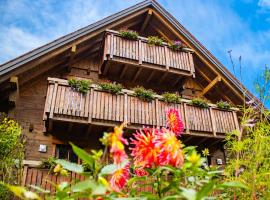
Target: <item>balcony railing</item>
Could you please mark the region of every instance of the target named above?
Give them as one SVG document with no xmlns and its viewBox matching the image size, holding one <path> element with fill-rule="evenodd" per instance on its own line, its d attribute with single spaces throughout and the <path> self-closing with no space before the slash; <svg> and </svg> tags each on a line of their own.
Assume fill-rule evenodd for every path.
<svg viewBox="0 0 270 200">
<path fill-rule="evenodd" d="M 180 113 L 185 125 L 185 134 L 207 134 L 215 137 L 222 136 L 238 127 L 238 123 L 236 111 L 226 111 L 213 107 L 203 109 L 189 104 L 187 100 L 183 100 L 183 102 L 179 104 L 169 104 L 164 102 L 159 96 L 154 100 L 150 102 L 145 102 L 134 96 L 133 91 L 125 90 L 120 94 L 116 95 L 103 91 L 102 91 L 92 84 L 90 91 L 84 95 L 72 89 L 68 84 L 66 80 L 51 78 L 49 78 L 49 82 L 45 107 L 44 120 L 51 119 L 64 121 L 103 125 L 114 125 L 124 121 L 128 122 L 130 128 L 138 128 L 142 126 L 166 126 L 166 118 L 165 111 L 169 108 L 176 108 Z"/>
<path fill-rule="evenodd" d="M 159 70 L 167 71 L 173 73 L 180 74 L 188 76 L 195 76 L 193 57 L 191 48 L 184 51 L 173 50 L 169 48 L 165 42 L 162 46 L 152 45 L 148 44 L 147 39 L 143 37 L 139 37 L 138 40 L 131 40 L 121 37 L 117 31 L 108 30 L 105 35 L 104 44 L 104 56 L 103 60 L 112 60 L 121 62 L 126 63 L 130 63 L 135 65 L 139 65 L 146 68 L 155 68 Z"/>
<path fill-rule="evenodd" d="M 55 192 L 55 188 L 52 184 L 52 183 L 59 184 L 64 181 L 71 182 L 75 180 L 75 179 L 79 181 L 84 181 L 85 177 L 79 174 L 73 173 L 75 172 L 71 172 L 66 176 L 62 176 L 61 174 L 57 175 L 52 174 L 48 169 L 44 169 L 36 167 L 31 167 L 26 165 L 24 166 L 23 175 L 22 186 L 29 187 L 30 190 L 32 188 L 29 186 L 36 186 L 48 191 Z M 154 192 L 154 190 L 151 186 L 147 185 L 141 185 L 141 186 L 138 190 L 138 192 Z M 149 177 L 147 181 L 145 181 L 151 183 L 152 180 L 153 182 L 153 178 Z M 43 198 L 45 197 L 41 194 L 38 194 Z"/>
</svg>

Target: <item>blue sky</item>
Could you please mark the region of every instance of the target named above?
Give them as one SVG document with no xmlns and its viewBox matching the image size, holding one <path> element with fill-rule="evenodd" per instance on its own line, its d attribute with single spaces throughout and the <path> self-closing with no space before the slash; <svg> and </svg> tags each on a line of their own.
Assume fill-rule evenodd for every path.
<svg viewBox="0 0 270 200">
<path fill-rule="evenodd" d="M 158 2 L 174 16 L 232 72 L 232 67 L 227 51 L 231 49 L 234 61 L 238 67 L 238 58 L 242 56 L 242 66 L 243 70 L 242 81 L 253 93 L 253 81 L 261 72 L 265 65 L 270 63 L 270 0 L 181 0 L 158 0 Z M 139 0 L 65 0 L 61 1 L 51 0 L 0 0 L 0 64 L 33 49 L 94 22 L 109 15 L 140 2 Z M 236 75 L 240 80 L 239 73 L 239 68 L 236 67 Z"/>
</svg>

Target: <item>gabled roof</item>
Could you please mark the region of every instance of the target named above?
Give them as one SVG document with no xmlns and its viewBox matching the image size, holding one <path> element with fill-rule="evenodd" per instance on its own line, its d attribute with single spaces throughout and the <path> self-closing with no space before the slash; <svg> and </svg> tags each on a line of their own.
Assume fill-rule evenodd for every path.
<svg viewBox="0 0 270 200">
<path fill-rule="evenodd" d="M 64 36 L 49 43 L 45 45 L 35 49 L 25 54 L 0 65 L 0 77 L 9 73 L 23 65 L 36 59 L 73 41 L 81 37 L 97 30 L 118 20 L 123 18 L 144 8 L 151 7 L 157 10 L 169 23 L 173 25 L 176 30 L 180 33 L 214 66 L 222 75 L 228 79 L 232 86 L 233 86 L 241 93 L 244 89 L 246 92 L 246 99 L 256 99 L 242 84 L 242 83 L 235 78 L 206 48 L 187 30 L 168 12 L 159 4 L 154 0 L 146 0 L 142 2 L 130 7 L 110 16 L 76 31 Z"/>
</svg>

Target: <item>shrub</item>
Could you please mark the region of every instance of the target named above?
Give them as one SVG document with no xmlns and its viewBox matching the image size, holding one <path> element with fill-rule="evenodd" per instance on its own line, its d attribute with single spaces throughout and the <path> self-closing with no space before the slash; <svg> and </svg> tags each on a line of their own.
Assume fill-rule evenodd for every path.
<svg viewBox="0 0 270 200">
<path fill-rule="evenodd" d="M 91 82 L 93 81 L 89 80 L 81 80 L 72 79 L 68 80 L 68 82 L 69 86 L 76 90 L 77 91 L 83 94 L 85 94 L 89 91 Z"/>
<path fill-rule="evenodd" d="M 137 32 L 136 31 L 128 30 L 120 30 L 119 32 L 120 36 L 124 38 L 133 40 L 137 40 L 138 38 L 139 37 Z"/>
<path fill-rule="evenodd" d="M 56 161 L 55 163 L 56 159 L 56 158 L 52 156 L 48 157 L 47 159 L 43 160 L 42 161 L 41 167 L 47 169 L 49 169 L 51 172 L 52 170 L 56 165 Z"/>
<path fill-rule="evenodd" d="M 169 48 L 173 49 L 174 50 L 180 50 L 185 47 L 187 46 L 182 42 L 180 41 L 172 41 L 174 42 L 169 42 Z"/>
<path fill-rule="evenodd" d="M 133 89 L 135 93 L 135 96 L 139 98 L 144 101 L 152 101 L 154 99 L 154 95 L 156 95 L 155 91 L 154 93 L 153 90 L 150 89 L 148 90 L 142 87 L 137 87 L 133 88 Z"/>
<path fill-rule="evenodd" d="M 231 133 L 227 133 L 225 138 L 226 144 L 225 148 L 226 148 L 228 155 L 228 161 L 226 164 L 225 173 L 225 180 L 231 180 L 245 183 L 249 190 L 229 190 L 235 197 L 235 199 L 269 199 L 269 195 L 270 181 L 269 177 L 270 167 L 270 134 L 269 111 L 264 112 L 262 118 L 258 118 L 260 115 L 260 111 L 251 106 L 243 106 L 242 110 L 241 125 L 240 123 L 241 128 L 237 130 L 233 130 Z"/>
<path fill-rule="evenodd" d="M 167 92 L 162 94 L 163 98 L 164 101 L 168 103 L 180 103 L 181 101 L 181 97 L 178 95 L 174 93 L 169 93 Z"/>
<path fill-rule="evenodd" d="M 217 107 L 224 110 L 230 110 L 231 108 L 231 106 L 228 102 L 224 101 L 220 101 L 216 103 Z"/>
<path fill-rule="evenodd" d="M 191 104 L 202 108 L 209 108 L 209 106 L 206 100 L 199 98 L 195 98 L 191 100 Z"/>
<path fill-rule="evenodd" d="M 152 45 L 156 45 L 161 46 L 162 45 L 164 41 L 160 38 L 157 36 L 149 36 L 148 39 L 148 44 Z"/>
<path fill-rule="evenodd" d="M 23 143 L 24 143 L 21 132 L 21 128 L 18 123 L 11 119 L 7 118 L 5 114 L 0 114 L 0 169 L 0 183 L 2 182 L 12 184 L 18 184 L 18 178 L 21 173 L 22 167 L 22 160 L 24 156 L 23 151 L 24 153 L 24 147 Z M 0 199 L 10 199 L 11 195 L 9 191 L 4 187 L 0 184 Z"/>
<path fill-rule="evenodd" d="M 101 89 L 109 92 L 113 94 L 117 94 L 121 92 L 123 88 L 124 87 L 120 84 L 104 82 L 105 83 L 98 83 L 98 85 Z"/>
<path fill-rule="evenodd" d="M 5 200 L 9 200 L 10 199 L 11 200 L 13 195 L 12 194 L 5 186 L 0 184 L 0 199 Z"/>
</svg>

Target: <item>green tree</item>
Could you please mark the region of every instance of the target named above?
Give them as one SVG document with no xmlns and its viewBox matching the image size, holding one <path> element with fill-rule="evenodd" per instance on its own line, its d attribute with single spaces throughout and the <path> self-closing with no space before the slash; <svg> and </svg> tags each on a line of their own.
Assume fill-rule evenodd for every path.
<svg viewBox="0 0 270 200">
<path fill-rule="evenodd" d="M 21 173 L 23 154 L 23 145 L 22 141 L 21 128 L 18 123 L 11 119 L 8 119 L 4 114 L 0 114 L 0 161 L 1 159 L 0 166 L 0 181 L 6 183 L 13 184 L 17 184 Z M 7 189 L 0 184 L 0 199 L 10 199 L 10 194 Z"/>
</svg>

